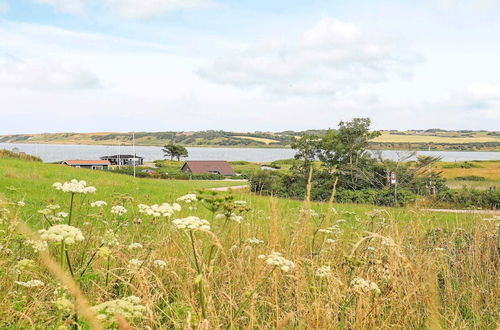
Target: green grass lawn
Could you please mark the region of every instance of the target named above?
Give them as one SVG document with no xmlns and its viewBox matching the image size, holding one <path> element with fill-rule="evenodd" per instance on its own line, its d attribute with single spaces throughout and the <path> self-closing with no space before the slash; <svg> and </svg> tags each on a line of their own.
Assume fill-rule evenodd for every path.
<svg viewBox="0 0 500 330">
<path fill-rule="evenodd" d="M 71 168 L 62 165 L 48 164 L 11 159 L 0 159 L 0 198 L 6 198 L 12 201 L 25 200 L 26 204 L 26 211 L 40 208 L 61 194 L 51 187 L 54 182 L 64 182 L 72 179 L 85 180 L 88 184 L 98 188 L 97 192 L 92 198 L 97 200 L 102 199 L 110 200 L 114 194 L 128 194 L 137 200 L 157 203 L 175 200 L 179 196 L 198 189 L 241 185 L 241 182 L 221 181 L 199 181 L 167 180 L 140 178 L 136 178 L 126 175 L 100 171 L 94 171 L 86 169 Z"/>
</svg>

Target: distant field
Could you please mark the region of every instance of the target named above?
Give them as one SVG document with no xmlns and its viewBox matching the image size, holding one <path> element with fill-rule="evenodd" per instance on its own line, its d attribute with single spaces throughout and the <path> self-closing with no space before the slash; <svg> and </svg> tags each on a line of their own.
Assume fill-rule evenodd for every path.
<svg viewBox="0 0 500 330">
<path fill-rule="evenodd" d="M 325 134 L 326 130 L 312 130 L 301 132 L 290 131 L 278 132 L 257 132 L 251 133 L 220 131 L 179 132 L 135 132 L 135 145 L 152 146 L 162 146 L 170 142 L 192 147 L 246 147 L 261 148 L 276 147 L 289 148 L 293 137 L 297 137 L 304 133 L 319 135 Z M 500 134 L 496 132 L 477 131 L 473 132 L 465 131 L 382 131 L 380 136 L 370 141 L 370 148 L 377 149 L 391 149 L 400 150 L 404 149 L 419 150 L 424 150 L 430 147 L 434 150 L 500 151 Z M 132 133 L 116 132 L 99 132 L 97 133 L 57 133 L 0 135 L 0 143 L 33 143 L 66 144 L 113 145 L 132 144 Z"/>
<path fill-rule="evenodd" d="M 266 144 L 275 143 L 279 143 L 279 141 L 277 140 L 269 139 L 265 138 L 261 138 L 245 136 L 233 136 L 237 138 L 249 139 L 250 140 L 262 142 Z"/>
<path fill-rule="evenodd" d="M 401 135 L 403 134 L 392 134 L 389 132 L 382 132 L 382 135 L 372 140 L 372 141 L 376 142 L 391 143 L 454 143 L 455 144 L 468 143 L 500 142 L 500 136 L 491 136 L 483 134 L 475 133 L 471 136 L 465 135 L 451 134 L 433 135 L 415 134 L 417 133 Z"/>
</svg>

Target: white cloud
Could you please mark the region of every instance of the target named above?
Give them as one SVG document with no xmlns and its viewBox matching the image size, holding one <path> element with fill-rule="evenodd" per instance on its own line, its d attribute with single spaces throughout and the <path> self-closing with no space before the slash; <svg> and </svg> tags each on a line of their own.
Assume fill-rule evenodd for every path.
<svg viewBox="0 0 500 330">
<path fill-rule="evenodd" d="M 56 10 L 67 13 L 76 14 L 80 14 L 84 12 L 89 4 L 99 3 L 109 8 L 122 17 L 131 18 L 143 18 L 161 15 L 167 12 L 182 9 L 196 8 L 206 6 L 210 0 L 96 0 L 33 0 L 36 2 L 53 6 Z"/>
<path fill-rule="evenodd" d="M 208 1 L 206 0 L 129 0 L 105 0 L 106 3 L 121 16 L 129 18 L 142 18 L 160 15 L 167 12 L 180 9 L 193 8 L 201 7 L 207 5 Z"/>
<path fill-rule="evenodd" d="M 228 84 L 243 88 L 251 86 L 260 87 L 269 92 L 296 95 L 312 95 L 329 94 L 347 89 L 356 88 L 367 83 L 375 83 L 383 81 L 393 74 L 401 76 L 410 74 L 409 68 L 418 60 L 418 56 L 401 42 L 397 40 L 363 30 L 357 25 L 330 18 L 324 18 L 305 32 L 293 42 L 275 41 L 267 41 L 252 46 L 237 54 L 217 59 L 211 67 L 199 70 L 199 75 L 217 83 Z"/>
<path fill-rule="evenodd" d="M 100 87 L 99 79 L 92 73 L 84 69 L 77 65 L 67 62 L 55 61 L 55 60 L 47 62 L 41 61 L 27 61 L 5 58 L 0 58 L 0 85 L 13 88 L 24 88 L 44 90 L 69 90 L 74 89 L 76 90 L 94 88 Z"/>
<path fill-rule="evenodd" d="M 0 0 L 0 14 L 8 12 L 10 9 L 10 7 L 8 3 L 4 1 L 2 1 Z"/>
<path fill-rule="evenodd" d="M 61 12 L 69 13 L 74 14 L 80 14 L 84 12 L 86 7 L 85 0 L 33 0 L 36 2 L 53 6 L 55 9 Z"/>
</svg>

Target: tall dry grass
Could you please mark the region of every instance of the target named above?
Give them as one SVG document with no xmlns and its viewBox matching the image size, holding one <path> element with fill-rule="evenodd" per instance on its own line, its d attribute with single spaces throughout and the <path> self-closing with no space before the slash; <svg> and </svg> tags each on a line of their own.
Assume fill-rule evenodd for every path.
<svg viewBox="0 0 500 330">
<path fill-rule="evenodd" d="M 73 274 L 65 267 L 63 272 L 53 260 L 57 260 L 59 249 L 49 242 L 49 253 L 36 253 L 23 242 L 33 234 L 20 224 L 29 219 L 37 228 L 46 227 L 40 214 L 24 220 L 18 216 L 21 205 L 4 203 L 0 207 L 1 229 L 0 246 L 0 328 L 47 328 L 98 325 L 87 306 L 133 295 L 139 297 L 146 310 L 140 318 L 119 317 L 112 327 L 127 327 L 160 329 L 173 328 L 279 328 L 350 328 L 354 329 L 393 328 L 413 328 L 496 329 L 499 321 L 499 219 L 484 220 L 478 216 L 469 227 L 437 227 L 417 210 L 411 210 L 414 220 L 401 223 L 391 212 L 375 209 L 365 214 L 348 215 L 335 213 L 333 200 L 319 212 L 311 211 L 311 202 L 306 198 L 303 209 L 277 210 L 275 199 L 269 198 L 270 212 L 254 209 L 245 214 L 241 224 L 210 217 L 199 201 L 192 211 L 186 206 L 171 219 L 202 213 L 211 221 L 211 232 L 193 231 L 195 254 L 202 266 L 201 272 L 195 268 L 189 233 L 173 227 L 170 219 L 149 217 L 136 212 L 136 204 L 142 201 L 129 200 L 124 204 L 130 211 L 122 218 L 109 213 L 109 206 L 99 210 L 88 207 L 91 198 L 77 199 L 73 225 L 81 229 L 86 239 L 68 248 Z M 56 309 L 54 291 L 62 281 L 68 288 L 68 294 L 77 307 L 72 313 L 62 313 Z M 266 263 L 259 255 L 268 256 L 274 250 L 295 264 L 295 268 L 285 272 Z M 101 250 L 105 231 L 114 230 L 120 246 L 110 247 L 111 253 L 108 257 Z M 38 261 L 36 268 L 19 273 L 15 270 L 18 261 L 25 258 Z M 40 279 L 45 286 L 28 289 L 15 284 L 16 280 Z M 367 288 L 356 288 L 353 281 L 356 277 L 377 285 Z M 142 260 L 140 267 L 131 269 L 128 262 L 132 259 Z M 134 242 L 143 244 L 142 248 L 130 250 L 126 247 Z M 253 237 L 263 240 L 263 244 L 251 244 L 246 240 Z M 155 267 L 155 259 L 166 262 L 165 268 Z M 206 307 L 206 318 L 202 317 L 202 302 Z M 123 204 L 122 200 L 109 201 L 109 204 Z M 203 291 L 200 295 L 199 280 L 203 281 Z M 61 205 L 68 196 L 61 194 Z"/>
</svg>

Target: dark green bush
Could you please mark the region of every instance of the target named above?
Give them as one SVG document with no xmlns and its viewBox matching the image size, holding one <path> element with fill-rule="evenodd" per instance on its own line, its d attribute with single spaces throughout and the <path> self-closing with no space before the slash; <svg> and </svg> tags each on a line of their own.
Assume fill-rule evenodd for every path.
<svg viewBox="0 0 500 330">
<path fill-rule="evenodd" d="M 486 178 L 481 176 L 469 175 L 471 176 L 463 176 L 455 177 L 455 180 L 462 181 L 486 181 Z"/>
<path fill-rule="evenodd" d="M 436 199 L 441 202 L 449 203 L 457 207 L 464 208 L 479 208 L 498 209 L 500 206 L 500 190 L 495 189 L 485 190 L 479 190 L 465 187 L 465 188 L 458 190 L 451 190 L 440 193 L 436 196 Z"/>
</svg>

